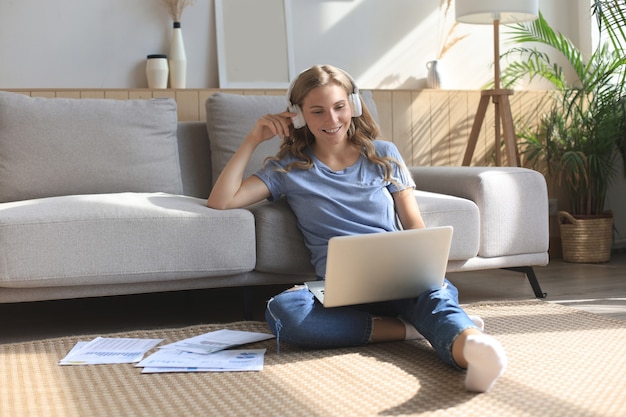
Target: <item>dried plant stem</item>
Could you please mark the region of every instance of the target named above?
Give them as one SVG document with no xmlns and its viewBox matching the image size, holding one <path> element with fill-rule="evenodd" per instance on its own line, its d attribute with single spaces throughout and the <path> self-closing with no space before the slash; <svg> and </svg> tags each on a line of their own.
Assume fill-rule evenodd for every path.
<svg viewBox="0 0 626 417">
<path fill-rule="evenodd" d="M 448 33 L 445 39 L 445 42 L 439 54 L 438 59 L 442 59 L 446 52 L 450 49 L 457 43 L 468 36 L 468 34 L 460 35 L 461 36 L 452 37 L 458 24 L 459 23 L 455 23 L 451 28 Z"/>
<path fill-rule="evenodd" d="M 440 0 L 440 4 L 439 7 L 440 9 L 444 9 L 445 8 L 444 12 L 444 16 L 447 15 L 447 14 L 451 7 L 452 0 Z"/>
<path fill-rule="evenodd" d="M 194 0 L 161 0 L 161 2 L 167 10 L 174 22 L 180 22 L 182 15 L 184 8 L 191 5 L 196 1 Z"/>
<path fill-rule="evenodd" d="M 453 36 L 456 30 L 459 22 L 455 22 L 451 27 L 444 39 L 440 38 L 441 48 L 437 57 L 437 59 L 442 59 L 445 54 L 455 45 L 462 40 L 468 36 L 468 34 L 457 36 Z M 443 13 L 444 21 L 451 9 L 452 4 L 452 0 L 440 0 L 439 8 Z M 441 36 L 443 36 L 443 27 L 442 32 Z"/>
</svg>

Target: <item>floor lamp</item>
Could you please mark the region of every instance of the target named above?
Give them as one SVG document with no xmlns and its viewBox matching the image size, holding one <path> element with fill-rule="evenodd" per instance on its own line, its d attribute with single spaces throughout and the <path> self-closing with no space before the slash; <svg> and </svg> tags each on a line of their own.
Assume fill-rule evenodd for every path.
<svg viewBox="0 0 626 417">
<path fill-rule="evenodd" d="M 455 8 L 457 21 L 461 23 L 493 25 L 494 43 L 494 89 L 481 91 L 481 97 L 470 135 L 463 161 L 464 166 L 470 165 L 488 105 L 490 100 L 495 104 L 495 154 L 497 167 L 502 165 L 500 148 L 501 140 L 501 122 L 504 142 L 507 152 L 507 158 L 509 166 L 519 166 L 519 153 L 517 148 L 514 127 L 509 98 L 514 92 L 510 89 L 500 89 L 500 78 L 499 25 L 535 20 L 538 16 L 538 0 L 456 0 Z"/>
</svg>

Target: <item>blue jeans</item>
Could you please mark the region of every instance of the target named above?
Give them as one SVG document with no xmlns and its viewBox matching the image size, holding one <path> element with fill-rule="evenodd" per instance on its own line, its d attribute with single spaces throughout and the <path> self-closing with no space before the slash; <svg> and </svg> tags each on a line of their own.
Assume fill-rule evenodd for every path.
<svg viewBox="0 0 626 417">
<path fill-rule="evenodd" d="M 458 368 L 452 357 L 452 345 L 457 336 L 466 329 L 478 328 L 458 304 L 458 290 L 447 279 L 442 287 L 431 288 L 415 298 L 343 307 L 326 308 L 304 287 L 285 291 L 268 301 L 265 316 L 271 331 L 276 335 L 278 345 L 281 341 L 304 348 L 333 348 L 365 345 L 369 342 L 372 331 L 372 320 L 373 316 L 400 317 L 410 323 L 427 339 L 443 361 Z"/>
</svg>

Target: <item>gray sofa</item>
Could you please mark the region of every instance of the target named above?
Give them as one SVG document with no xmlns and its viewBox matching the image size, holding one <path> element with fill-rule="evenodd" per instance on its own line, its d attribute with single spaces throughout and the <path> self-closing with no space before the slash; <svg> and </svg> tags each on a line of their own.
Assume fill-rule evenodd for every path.
<svg viewBox="0 0 626 417">
<path fill-rule="evenodd" d="M 307 250 L 286 202 L 266 202 L 244 209 L 218 211 L 205 206 L 214 179 L 259 116 L 284 110 L 285 103 L 282 96 L 251 96 L 217 93 L 206 100 L 207 122 L 177 122 L 175 101 L 168 99 L 140 100 L 55 99 L 31 98 L 17 93 L 0 92 L 0 302 L 4 303 L 208 288 L 299 283 L 314 276 Z M 411 170 L 419 187 L 415 194 L 427 225 L 451 225 L 455 227 L 448 271 L 507 268 L 526 273 L 538 297 L 544 297 L 531 267 L 548 263 L 548 204 L 545 180 L 538 172 L 520 168 L 456 167 L 415 167 Z M 248 173 L 258 169 L 265 157 L 276 152 L 277 140 L 261 145 L 248 165 Z M 369 93 L 363 92 L 364 100 L 376 116 L 376 109 Z"/>
</svg>

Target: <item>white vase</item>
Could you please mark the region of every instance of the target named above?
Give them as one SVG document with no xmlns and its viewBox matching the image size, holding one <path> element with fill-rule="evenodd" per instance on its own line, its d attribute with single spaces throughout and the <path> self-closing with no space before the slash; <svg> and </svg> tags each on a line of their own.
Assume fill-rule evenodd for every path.
<svg viewBox="0 0 626 417">
<path fill-rule="evenodd" d="M 427 88 L 434 89 L 438 89 L 442 88 L 442 82 L 439 65 L 439 61 L 434 59 L 433 61 L 429 61 L 426 65 L 428 71 L 427 74 Z"/>
<path fill-rule="evenodd" d="M 148 88 L 153 89 L 167 89 L 169 69 L 166 55 L 157 54 L 147 55 L 146 66 L 146 72 Z"/>
<path fill-rule="evenodd" d="M 182 33 L 180 22 L 174 22 L 171 40 L 169 58 L 170 87 L 174 89 L 185 88 L 186 84 L 187 62 Z"/>
</svg>

